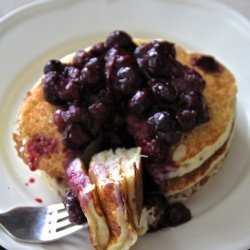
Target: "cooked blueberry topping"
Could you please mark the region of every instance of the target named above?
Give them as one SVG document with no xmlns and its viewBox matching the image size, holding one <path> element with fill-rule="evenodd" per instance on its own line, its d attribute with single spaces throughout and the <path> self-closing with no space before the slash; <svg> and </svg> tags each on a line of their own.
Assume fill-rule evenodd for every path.
<svg viewBox="0 0 250 250">
<path fill-rule="evenodd" d="M 175 203 L 170 205 L 169 205 L 166 210 L 166 216 L 167 224 L 169 224 L 169 226 L 176 226 L 186 222 L 190 220 L 191 219 L 191 215 L 190 211 L 184 204 L 180 203 Z"/>
<path fill-rule="evenodd" d="M 181 131 L 175 128 L 176 129 L 173 129 L 169 131 L 158 131 L 156 137 L 159 137 L 163 142 L 164 143 L 169 144 L 167 145 L 172 145 L 178 143 L 180 141 L 181 137 Z"/>
<path fill-rule="evenodd" d="M 141 146 L 144 154 L 149 154 L 149 161 L 165 161 L 161 155 L 167 155 L 168 147 L 178 142 L 181 138 L 182 133 L 191 130 L 198 124 L 208 121 L 208 109 L 202 93 L 206 83 L 198 72 L 182 64 L 176 60 L 176 53 L 174 44 L 164 41 L 153 41 L 149 43 L 137 46 L 126 32 L 120 31 L 114 31 L 109 34 L 106 40 L 93 46 L 88 52 L 81 50 L 76 53 L 71 64 L 64 64 L 56 60 L 52 60 L 47 63 L 44 69 L 45 74 L 43 87 L 45 100 L 59 106 L 54 115 L 54 121 L 65 140 L 66 145 L 72 149 L 83 149 L 89 145 L 92 136 L 96 137 L 101 133 L 112 137 L 110 145 L 121 145 L 124 138 L 122 134 L 130 134 L 134 140 L 134 145 Z M 213 62 L 211 58 L 202 57 L 199 62 Z M 105 138 L 105 148 L 109 146 Z M 122 133 L 122 129 L 127 131 Z"/>
<path fill-rule="evenodd" d="M 44 70 L 45 74 L 43 87 L 45 100 L 59 106 L 54 115 L 54 121 L 65 140 L 67 147 L 74 149 L 83 149 L 89 145 L 92 136 L 96 137 L 100 135 L 111 136 L 110 145 L 121 145 L 125 134 L 130 134 L 134 141 L 134 145 L 142 146 L 142 152 L 148 155 L 151 162 L 168 161 L 161 155 L 167 155 L 169 146 L 178 143 L 181 138 L 182 133 L 192 129 L 197 125 L 209 120 L 208 109 L 202 93 L 205 86 L 205 82 L 199 73 L 193 69 L 186 66 L 177 61 L 174 44 L 164 41 L 154 41 L 139 46 L 135 45 L 131 37 L 123 31 L 114 31 L 109 34 L 106 40 L 93 46 L 88 52 L 81 50 L 75 54 L 72 64 L 64 64 L 56 60 L 52 60 L 47 63 Z M 213 62 L 211 58 L 202 57 L 201 61 Z M 104 147 L 108 148 L 108 140 L 105 138 Z M 122 129 L 127 131 L 124 134 Z"/>
<path fill-rule="evenodd" d="M 169 204 L 164 196 L 164 195 L 159 192 L 151 192 L 146 194 L 145 201 L 145 205 L 147 209 L 149 212 L 148 223 L 149 221 L 149 232 L 153 232 L 162 228 L 167 227 L 177 226 L 190 220 L 191 219 L 191 215 L 190 211 L 184 204 L 180 203 L 175 203 Z"/>
<path fill-rule="evenodd" d="M 182 134 L 209 120 L 208 108 L 203 95 L 203 91 L 205 87 L 205 82 L 201 75 L 194 69 L 180 63 L 176 58 L 176 53 L 174 44 L 164 41 L 154 41 L 138 46 L 134 43 L 130 35 L 122 31 L 114 31 L 107 36 L 106 41 L 97 44 L 87 51 L 80 50 L 75 54 L 72 63 L 62 63 L 56 60 L 49 61 L 44 68 L 44 75 L 43 91 L 45 100 L 58 107 L 54 113 L 54 122 L 63 137 L 66 148 L 78 155 L 89 147 L 94 140 L 98 139 L 98 150 L 120 147 L 127 147 L 140 146 L 143 154 L 147 156 L 143 161 L 143 167 L 147 165 L 146 170 L 151 181 L 156 186 L 168 177 L 169 169 L 175 165 L 169 155 L 171 145 L 178 143 L 181 139 Z M 164 211 L 165 225 L 176 225 L 190 218 L 187 210 L 177 204 Z M 192 64 L 209 72 L 217 72 L 221 67 L 213 58 L 205 56 L 196 59 Z M 163 213 L 157 207 L 160 219 Z M 159 226 L 151 225 L 152 231 Z"/>
</svg>

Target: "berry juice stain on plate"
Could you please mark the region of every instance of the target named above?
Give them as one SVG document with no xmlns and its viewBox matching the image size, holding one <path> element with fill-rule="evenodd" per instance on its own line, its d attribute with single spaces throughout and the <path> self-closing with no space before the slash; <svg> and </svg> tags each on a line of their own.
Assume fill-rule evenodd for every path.
<svg viewBox="0 0 250 250">
<path fill-rule="evenodd" d="M 30 178 L 29 181 L 29 183 L 35 183 L 35 178 Z"/>
<path fill-rule="evenodd" d="M 38 203 L 42 203 L 44 201 L 40 198 L 35 198 L 35 201 Z"/>
</svg>

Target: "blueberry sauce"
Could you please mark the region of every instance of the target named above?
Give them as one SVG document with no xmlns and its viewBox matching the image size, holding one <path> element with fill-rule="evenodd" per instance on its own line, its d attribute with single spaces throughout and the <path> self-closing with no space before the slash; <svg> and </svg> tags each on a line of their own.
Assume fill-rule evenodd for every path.
<svg viewBox="0 0 250 250">
<path fill-rule="evenodd" d="M 35 198 L 35 201 L 38 203 L 42 203 L 44 201 L 40 198 Z"/>
<path fill-rule="evenodd" d="M 46 157 L 46 158 L 50 157 L 51 154 L 57 152 L 58 148 L 58 142 L 53 138 L 51 138 L 43 136 L 37 135 L 33 135 L 29 140 L 27 146 L 27 150 L 29 154 L 28 163 L 31 170 L 34 171 L 36 170 L 39 162 L 42 157 Z"/>
<path fill-rule="evenodd" d="M 207 72 L 212 73 L 216 73 L 221 71 L 221 65 L 211 56 L 204 55 L 193 59 L 192 61 L 192 65 L 195 66 L 196 66 Z"/>
<path fill-rule="evenodd" d="M 151 217 L 153 219 L 149 219 L 149 224 L 148 232 L 153 232 L 166 227 L 170 227 L 177 226 L 191 220 L 191 213 L 189 209 L 184 205 L 181 203 L 177 202 L 170 204 L 169 204 L 164 196 L 164 195 L 159 192 L 151 192 L 146 194 L 145 201 L 145 206 L 146 208 L 149 212 L 149 218 Z"/>
<path fill-rule="evenodd" d="M 29 183 L 35 183 L 35 178 L 30 178 L 29 181 Z"/>
<path fill-rule="evenodd" d="M 45 100 L 57 107 L 54 116 L 54 122 L 64 139 L 65 147 L 73 152 L 84 152 L 95 139 L 101 138 L 98 150 L 120 147 L 128 147 L 138 146 L 142 148 L 142 153 L 148 157 L 143 164 L 143 168 L 147 171 L 151 181 L 157 184 L 166 178 L 169 166 L 174 166 L 172 160 L 168 154 L 170 147 L 180 141 L 182 134 L 209 120 L 208 109 L 203 94 L 206 83 L 202 77 L 196 70 L 181 64 L 176 58 L 175 45 L 167 41 L 154 41 L 138 46 L 133 41 L 130 35 L 122 31 L 114 31 L 109 34 L 105 41 L 95 45 L 88 51 L 81 50 L 76 53 L 71 63 L 62 63 L 56 60 L 49 61 L 44 68 L 44 74 L 43 91 Z M 41 156 L 47 156 L 57 148 L 57 143 L 50 140 L 53 139 L 34 138 L 28 147 L 30 154 L 30 168 L 34 169 Z M 195 61 L 195 65 L 211 72 L 218 70 L 218 65 L 214 59 L 209 57 L 202 57 Z M 178 207 L 167 212 L 174 218 L 182 208 Z M 187 214 L 184 218 L 169 221 L 170 225 L 178 224 L 188 218 Z M 48 152 L 43 152 L 48 144 Z M 40 146 L 36 146 L 37 141 Z"/>
</svg>

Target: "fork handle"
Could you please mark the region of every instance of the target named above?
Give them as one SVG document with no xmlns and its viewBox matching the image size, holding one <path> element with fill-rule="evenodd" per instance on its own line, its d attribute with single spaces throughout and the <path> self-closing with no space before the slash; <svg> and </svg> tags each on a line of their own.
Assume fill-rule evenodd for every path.
<svg viewBox="0 0 250 250">
<path fill-rule="evenodd" d="M 0 224 L 1 226 L 3 222 L 5 217 L 4 214 L 5 213 L 0 213 Z"/>
<path fill-rule="evenodd" d="M 6 222 L 6 217 L 4 213 L 0 213 L 0 228 L 1 228 L 8 232 L 5 226 L 4 225 L 5 220 Z"/>
</svg>

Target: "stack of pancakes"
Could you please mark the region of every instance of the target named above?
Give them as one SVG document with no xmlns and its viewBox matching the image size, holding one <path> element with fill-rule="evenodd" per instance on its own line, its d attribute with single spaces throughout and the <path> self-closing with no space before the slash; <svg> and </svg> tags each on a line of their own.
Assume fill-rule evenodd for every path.
<svg viewBox="0 0 250 250">
<path fill-rule="evenodd" d="M 181 200 L 190 196 L 212 176 L 216 174 L 223 165 L 223 161 L 229 149 L 233 132 L 235 113 L 235 105 L 236 87 L 235 80 L 230 71 L 220 64 L 220 70 L 215 72 L 207 72 L 193 65 L 193 61 L 201 56 L 201 54 L 193 53 L 189 53 L 176 45 L 177 58 L 181 63 L 194 68 L 200 73 L 206 82 L 206 86 L 204 93 L 210 118 L 208 122 L 198 126 L 191 131 L 183 135 L 179 143 L 171 147 L 170 152 L 174 163 L 174 167 L 166 166 L 167 179 L 158 184 L 161 188 L 170 199 Z M 53 180 L 61 180 L 61 183 L 65 184 L 65 169 L 72 157 L 71 153 L 66 149 L 61 135 L 53 121 L 53 114 L 56 108 L 44 100 L 42 84 L 43 84 L 43 77 L 41 77 L 28 94 L 20 110 L 17 125 L 17 131 L 14 136 L 17 151 L 19 155 L 30 168 L 34 169 L 30 160 L 31 156 L 28 149 L 30 139 L 37 135 L 46 138 L 53 138 L 57 143 L 55 151 L 44 154 L 37 155 L 35 168 L 41 170 L 50 180 L 57 189 L 59 184 Z M 70 63 L 74 57 L 74 53 L 63 58 L 61 61 L 65 63 Z M 143 40 L 135 40 L 138 45 L 145 43 Z"/>
</svg>

